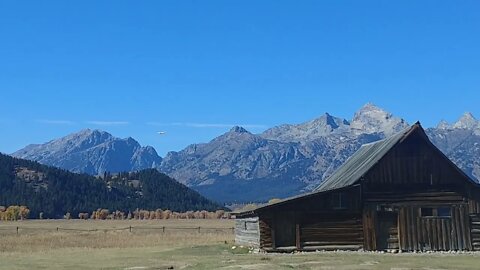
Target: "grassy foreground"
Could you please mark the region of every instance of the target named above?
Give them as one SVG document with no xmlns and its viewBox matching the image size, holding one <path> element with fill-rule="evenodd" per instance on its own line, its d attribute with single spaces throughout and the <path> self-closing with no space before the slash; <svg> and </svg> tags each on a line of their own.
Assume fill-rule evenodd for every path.
<svg viewBox="0 0 480 270">
<path fill-rule="evenodd" d="M 232 221 L 218 220 L 180 220 L 174 221 L 35 221 L 24 223 L 0 223 L 0 229 L 14 225 L 31 226 L 30 233 L 15 235 L 0 232 L 0 269 L 174 269 L 394 269 L 398 270 L 415 269 L 480 269 L 480 254 L 386 254 L 351 252 L 329 252 L 286 254 L 249 254 L 247 249 L 238 247 L 232 250 L 233 236 L 228 228 L 232 226 Z M 130 232 L 123 231 L 78 233 L 72 232 L 48 232 L 49 228 L 59 226 L 74 228 L 122 227 L 129 224 L 146 227 L 170 226 L 188 227 L 193 225 L 228 229 L 201 232 L 193 231 L 171 230 L 161 234 L 156 230 L 141 230 Z M 32 229 L 39 228 L 38 232 Z"/>
</svg>

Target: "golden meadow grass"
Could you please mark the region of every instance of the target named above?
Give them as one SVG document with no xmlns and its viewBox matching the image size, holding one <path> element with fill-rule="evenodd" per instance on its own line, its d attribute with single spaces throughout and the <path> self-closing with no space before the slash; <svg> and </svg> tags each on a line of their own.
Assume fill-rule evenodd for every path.
<svg viewBox="0 0 480 270">
<path fill-rule="evenodd" d="M 6 222 L 0 222 L 0 252 L 32 252 L 66 248 L 83 248 L 88 249 L 119 248 L 154 247 L 165 249 L 197 245 L 203 245 L 233 242 L 233 220 L 155 220 L 151 221 L 133 220 L 103 220 L 99 221 L 89 220 L 34 220 L 36 221 Z M 19 234 L 16 233 L 16 227 L 19 227 Z M 98 230 L 88 232 L 79 230 Z M 128 229 L 132 226 L 132 232 Z"/>
</svg>

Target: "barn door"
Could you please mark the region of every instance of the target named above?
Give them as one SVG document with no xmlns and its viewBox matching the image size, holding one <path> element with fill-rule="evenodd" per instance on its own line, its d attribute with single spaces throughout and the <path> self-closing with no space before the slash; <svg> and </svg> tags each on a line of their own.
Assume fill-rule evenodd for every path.
<svg viewBox="0 0 480 270">
<path fill-rule="evenodd" d="M 295 219 L 293 213 L 285 213 L 282 215 L 276 217 L 275 228 L 275 243 L 276 247 L 296 247 L 296 232 Z"/>
<path fill-rule="evenodd" d="M 376 246 L 377 250 L 383 250 L 398 249 L 398 237 L 397 226 L 398 214 L 395 212 L 378 212 L 377 215 L 376 238 Z"/>
</svg>

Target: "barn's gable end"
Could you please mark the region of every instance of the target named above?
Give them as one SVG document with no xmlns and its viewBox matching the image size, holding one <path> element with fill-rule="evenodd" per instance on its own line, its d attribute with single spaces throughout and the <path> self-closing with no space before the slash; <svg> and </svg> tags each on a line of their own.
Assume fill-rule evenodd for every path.
<svg viewBox="0 0 480 270">
<path fill-rule="evenodd" d="M 315 189 L 314 192 L 321 192 L 346 187 L 365 181 L 372 185 L 377 184 L 381 185 L 383 184 L 387 185 L 391 188 L 395 188 L 399 185 L 403 185 L 407 186 L 424 184 L 429 185 L 446 184 L 461 180 L 474 184 L 477 184 L 462 171 L 439 150 L 436 146 L 431 143 L 421 125 L 417 122 L 416 124 L 390 137 L 380 141 L 364 145 L 351 157 L 333 174 Z"/>
</svg>

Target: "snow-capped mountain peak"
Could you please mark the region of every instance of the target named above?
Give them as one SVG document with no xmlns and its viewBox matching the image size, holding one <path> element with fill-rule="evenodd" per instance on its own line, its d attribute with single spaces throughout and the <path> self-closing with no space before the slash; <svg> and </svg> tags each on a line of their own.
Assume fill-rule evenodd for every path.
<svg viewBox="0 0 480 270">
<path fill-rule="evenodd" d="M 438 123 L 437 128 L 438 129 L 446 130 L 451 128 L 451 126 L 446 120 L 442 120 Z"/>
<path fill-rule="evenodd" d="M 408 123 L 403 119 L 394 116 L 390 113 L 383 109 L 377 106 L 372 103 L 366 103 L 360 110 L 355 113 L 350 125 L 352 129 L 355 133 L 383 133 L 387 135 L 390 135 L 408 127 Z"/>
<path fill-rule="evenodd" d="M 468 112 L 467 112 L 463 114 L 458 121 L 454 123 L 453 127 L 455 128 L 466 129 L 474 129 L 479 127 L 480 125 L 479 121 L 474 117 L 472 113 Z"/>
</svg>

